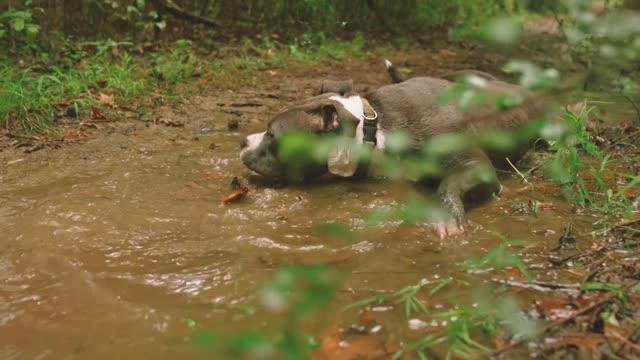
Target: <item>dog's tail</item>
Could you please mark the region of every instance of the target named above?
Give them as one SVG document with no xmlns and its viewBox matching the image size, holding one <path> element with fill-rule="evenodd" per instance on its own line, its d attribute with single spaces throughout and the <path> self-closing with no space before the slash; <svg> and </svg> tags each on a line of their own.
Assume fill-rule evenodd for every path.
<svg viewBox="0 0 640 360">
<path fill-rule="evenodd" d="M 400 73 L 392 63 L 387 59 L 385 59 L 385 65 L 387 69 L 389 75 L 393 83 L 399 83 L 403 82 L 407 79 L 406 78 L 400 74 Z"/>
</svg>

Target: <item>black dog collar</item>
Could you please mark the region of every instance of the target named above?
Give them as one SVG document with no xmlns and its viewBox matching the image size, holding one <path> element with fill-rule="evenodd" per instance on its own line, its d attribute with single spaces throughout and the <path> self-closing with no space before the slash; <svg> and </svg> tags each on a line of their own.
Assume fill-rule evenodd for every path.
<svg viewBox="0 0 640 360">
<path fill-rule="evenodd" d="M 378 115 L 376 111 L 367 103 L 363 112 L 363 143 L 372 143 L 375 147 L 377 144 L 377 137 L 376 137 L 378 126 Z"/>
</svg>

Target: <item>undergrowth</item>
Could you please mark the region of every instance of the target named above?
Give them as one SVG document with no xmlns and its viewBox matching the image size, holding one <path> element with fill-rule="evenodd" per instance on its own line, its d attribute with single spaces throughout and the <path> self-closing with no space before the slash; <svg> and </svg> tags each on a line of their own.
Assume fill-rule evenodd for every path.
<svg viewBox="0 0 640 360">
<path fill-rule="evenodd" d="M 63 69 L 55 65 L 47 67 L 35 66 L 19 69 L 8 63 L 0 63 L 0 88 L 3 93 L 0 99 L 0 124 L 11 131 L 28 134 L 45 132 L 53 129 L 59 116 L 80 117 L 87 114 L 89 108 L 100 106 L 96 96 L 100 93 L 109 94 L 109 96 L 124 97 L 139 95 L 152 88 L 154 82 L 146 75 L 146 71 L 134 63 L 133 58 L 124 53 L 119 58 L 111 59 L 104 56 L 91 56 L 74 67 Z"/>
<path fill-rule="evenodd" d="M 252 78 L 259 69 L 293 63 L 312 65 L 325 61 L 343 59 L 350 56 L 359 57 L 367 53 L 364 37 L 360 33 L 350 41 L 330 41 L 302 38 L 298 41 L 285 45 L 265 35 L 260 42 L 245 37 L 240 43 L 233 43 L 221 49 L 220 57 L 212 60 L 200 55 L 190 40 L 178 40 L 154 52 L 137 57 L 121 49 L 128 44 L 110 41 L 82 43 L 80 48 L 69 51 L 60 63 L 43 65 L 34 59 L 34 65 L 23 68 L 6 60 L 0 63 L 0 126 L 13 132 L 29 134 L 46 132 L 55 129 L 56 121 L 60 116 L 82 117 L 90 114 L 90 108 L 102 106 L 95 95 L 102 93 L 121 99 L 144 95 L 159 88 L 169 89 L 174 85 L 195 76 L 202 76 L 223 83 L 232 79 Z M 119 56 L 114 56 L 114 49 L 118 49 Z"/>
</svg>

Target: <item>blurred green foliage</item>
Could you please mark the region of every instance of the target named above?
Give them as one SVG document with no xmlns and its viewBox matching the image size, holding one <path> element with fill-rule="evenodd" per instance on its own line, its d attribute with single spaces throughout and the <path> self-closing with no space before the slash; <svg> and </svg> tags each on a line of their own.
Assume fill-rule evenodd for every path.
<svg viewBox="0 0 640 360">
<path fill-rule="evenodd" d="M 112 39 L 139 42 L 155 38 L 162 33 L 172 37 L 175 32 L 184 36 L 186 31 L 193 34 L 203 29 L 185 20 L 172 16 L 163 4 L 173 5 L 185 12 L 213 20 L 220 25 L 209 32 L 199 32 L 203 36 L 210 36 L 219 33 L 247 33 L 257 35 L 273 36 L 289 43 L 295 39 L 298 46 L 305 46 L 311 43 L 321 43 L 330 38 L 351 38 L 358 33 L 376 34 L 383 37 L 429 38 L 429 28 L 470 29 L 494 15 L 521 13 L 532 10 L 545 11 L 552 7 L 554 0 L 497 0 L 477 1 L 455 0 L 416 0 L 404 1 L 382 0 L 357 0 L 349 1 L 327 0 L 251 0 L 240 2 L 233 0 L 182 0 L 168 1 L 126 0 L 29 0 L 22 2 L 9 1 L 8 6 L 0 8 L 0 44 L 6 43 L 15 51 L 24 53 L 37 51 L 36 47 L 47 52 L 56 49 L 65 38 L 85 39 L 90 41 Z M 518 34 L 509 34 L 512 38 Z"/>
</svg>

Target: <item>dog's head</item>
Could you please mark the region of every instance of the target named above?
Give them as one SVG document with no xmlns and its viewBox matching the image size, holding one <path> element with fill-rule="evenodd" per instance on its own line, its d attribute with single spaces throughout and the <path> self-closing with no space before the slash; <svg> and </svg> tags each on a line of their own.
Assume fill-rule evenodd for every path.
<svg viewBox="0 0 640 360">
<path fill-rule="evenodd" d="M 268 123 L 266 131 L 250 135 L 241 141 L 241 149 L 240 158 L 247 167 L 265 177 L 273 179 L 286 179 L 291 166 L 279 156 L 279 147 L 283 138 L 288 134 L 299 133 L 317 136 L 334 135 L 342 134 L 352 138 L 356 138 L 356 129 L 363 120 L 363 113 L 366 102 L 358 95 L 349 95 L 345 96 L 335 93 L 326 93 L 302 101 L 287 108 L 278 114 Z M 327 159 L 308 160 L 303 164 L 294 164 L 298 169 L 302 169 L 302 177 L 306 179 L 317 177 L 327 172 L 331 166 L 330 154 Z"/>
</svg>

